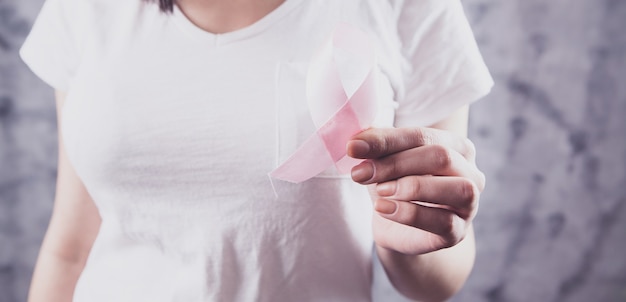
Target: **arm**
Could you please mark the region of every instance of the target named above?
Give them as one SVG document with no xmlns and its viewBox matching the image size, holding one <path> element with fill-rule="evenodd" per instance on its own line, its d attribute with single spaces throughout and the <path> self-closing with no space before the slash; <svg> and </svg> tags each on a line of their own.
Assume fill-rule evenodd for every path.
<svg viewBox="0 0 626 302">
<path fill-rule="evenodd" d="M 61 135 L 59 134 L 59 148 L 58 169 L 55 202 L 51 219 L 39 253 L 30 288 L 28 301 L 32 302 L 45 301 L 71 301 L 77 280 L 82 271 L 101 222 L 98 212 L 90 196 L 68 160 L 65 151 Z M 56 92 L 58 126 L 61 122 L 61 112 L 66 96 L 60 92 Z"/>
<path fill-rule="evenodd" d="M 442 301 L 449 298 L 460 289 L 465 282 L 473 266 L 475 254 L 474 234 L 471 222 L 477 211 L 478 196 L 484 185 L 484 176 L 475 166 L 473 144 L 466 138 L 468 105 L 431 127 L 420 128 L 372 129 L 357 135 L 354 139 L 366 141 L 369 145 L 365 150 L 353 143 L 348 144 L 348 152 L 353 156 L 367 159 L 368 164 L 373 164 L 374 170 L 362 178 L 364 163 L 353 169 L 353 180 L 370 185 L 372 198 L 375 202 L 374 235 L 378 255 L 393 285 L 405 296 L 421 301 Z M 421 201 L 417 205 L 410 201 Z"/>
</svg>

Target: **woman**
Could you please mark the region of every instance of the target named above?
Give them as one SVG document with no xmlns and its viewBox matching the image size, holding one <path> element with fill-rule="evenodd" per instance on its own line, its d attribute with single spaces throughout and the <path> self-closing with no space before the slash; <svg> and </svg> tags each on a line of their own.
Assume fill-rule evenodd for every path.
<svg viewBox="0 0 626 302">
<path fill-rule="evenodd" d="M 56 89 L 59 127 L 59 167 L 54 212 L 38 258 L 30 292 L 29 301 L 294 301 L 370 301 L 372 251 L 376 253 L 395 288 L 406 297 L 423 301 L 439 301 L 449 298 L 463 285 L 472 267 L 475 252 L 472 222 L 485 179 L 474 163 L 474 147 L 466 137 L 468 104 L 486 94 L 493 85 L 458 1 L 423 0 L 419 1 L 190 0 L 149 2 L 140 1 L 47 0 L 20 54 L 35 73 Z M 347 144 L 347 155 L 364 160 L 346 177 L 332 168 L 300 184 L 276 181 L 274 190 L 266 176 L 315 130 L 308 121 L 304 90 L 306 67 L 313 54 L 339 22 L 352 24 L 371 36 L 378 56 L 377 79 L 379 110 L 375 126 L 354 136 Z"/>
</svg>

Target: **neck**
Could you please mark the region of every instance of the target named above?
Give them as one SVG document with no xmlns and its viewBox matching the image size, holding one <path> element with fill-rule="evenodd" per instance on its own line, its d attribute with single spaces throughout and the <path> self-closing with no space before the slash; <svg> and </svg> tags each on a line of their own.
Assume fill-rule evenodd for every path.
<svg viewBox="0 0 626 302">
<path fill-rule="evenodd" d="M 252 24 L 264 17 L 282 4 L 286 0 L 178 0 L 176 4 L 179 8 L 187 17 L 192 22 L 197 26 L 209 32 L 218 34 L 229 32 L 243 28 Z"/>
</svg>

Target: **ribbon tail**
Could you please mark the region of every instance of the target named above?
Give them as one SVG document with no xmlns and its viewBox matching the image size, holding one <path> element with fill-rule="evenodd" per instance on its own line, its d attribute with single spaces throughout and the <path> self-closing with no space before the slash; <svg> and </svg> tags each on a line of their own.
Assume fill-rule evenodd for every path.
<svg viewBox="0 0 626 302">
<path fill-rule="evenodd" d="M 281 165 L 269 173 L 269 177 L 293 183 L 299 183 L 309 179 L 319 174 L 334 164 L 334 162 L 319 135 L 315 134 L 310 137 Z"/>
</svg>

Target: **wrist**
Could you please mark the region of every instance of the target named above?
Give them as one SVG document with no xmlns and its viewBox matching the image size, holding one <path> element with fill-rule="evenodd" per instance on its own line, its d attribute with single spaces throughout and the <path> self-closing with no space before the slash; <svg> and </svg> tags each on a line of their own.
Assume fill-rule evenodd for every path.
<svg viewBox="0 0 626 302">
<path fill-rule="evenodd" d="M 376 244 L 376 252 L 389 279 L 398 292 L 411 299 L 422 301 L 445 301 L 458 292 L 465 283 L 473 267 L 475 256 L 475 246 L 473 230 L 470 226 L 466 237 L 458 244 L 452 247 L 417 255 L 406 254 Z"/>
</svg>

